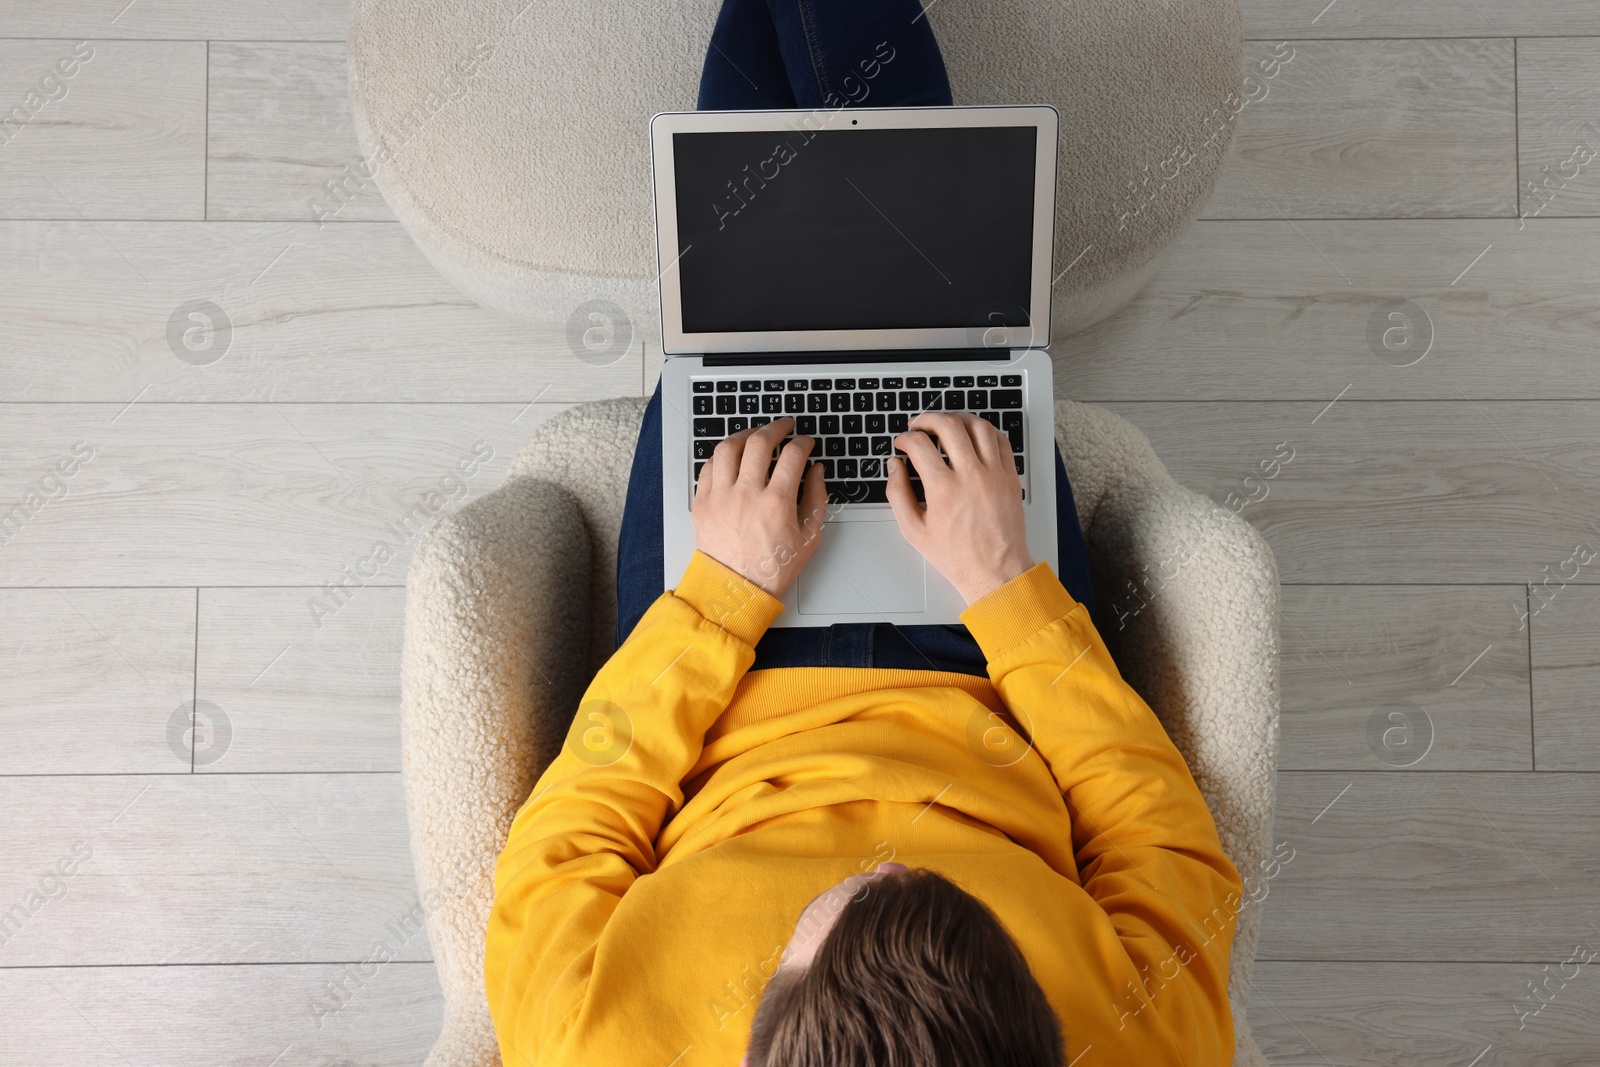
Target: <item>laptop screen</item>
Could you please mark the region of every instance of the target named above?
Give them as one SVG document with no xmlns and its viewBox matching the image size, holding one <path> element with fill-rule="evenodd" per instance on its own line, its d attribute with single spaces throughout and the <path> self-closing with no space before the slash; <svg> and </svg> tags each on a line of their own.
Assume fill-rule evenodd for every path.
<svg viewBox="0 0 1600 1067">
<path fill-rule="evenodd" d="M 789 331 L 1028 326 L 1033 251 L 1037 129 L 1027 126 L 673 133 L 682 326 L 685 334 Z"/>
</svg>

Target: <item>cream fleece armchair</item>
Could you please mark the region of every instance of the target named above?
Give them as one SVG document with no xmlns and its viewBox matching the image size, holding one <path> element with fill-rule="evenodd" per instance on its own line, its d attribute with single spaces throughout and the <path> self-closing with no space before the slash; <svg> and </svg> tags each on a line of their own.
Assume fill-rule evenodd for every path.
<svg viewBox="0 0 1600 1067">
<path fill-rule="evenodd" d="M 409 574 L 402 689 L 403 771 L 414 860 L 445 1003 L 444 1027 L 427 1067 L 488 1067 L 499 1062 L 481 975 L 495 861 L 515 813 L 564 737 L 584 689 L 613 650 L 617 548 L 626 487 L 646 397 L 581 403 L 543 424 L 513 464 L 504 485 L 434 525 L 421 542 Z M 1271 850 L 1278 726 L 1277 576 L 1271 553 L 1255 530 L 1232 512 L 1174 483 L 1138 429 L 1102 408 L 1057 400 L 1056 431 L 1091 556 L 1099 626 L 1123 674 L 1153 708 L 1186 760 L 1216 820 L 1223 845 L 1251 890 L 1262 882 Z M 1245 1015 L 1261 907 L 1242 906 L 1233 947 L 1230 988 L 1237 1038 L 1236 1067 L 1266 1067 Z"/>
</svg>

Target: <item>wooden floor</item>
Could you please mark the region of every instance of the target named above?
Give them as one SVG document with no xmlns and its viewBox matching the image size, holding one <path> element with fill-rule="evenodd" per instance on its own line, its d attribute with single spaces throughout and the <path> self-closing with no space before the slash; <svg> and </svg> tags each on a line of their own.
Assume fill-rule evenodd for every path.
<svg viewBox="0 0 1600 1067">
<path fill-rule="evenodd" d="M 372 192 L 319 229 L 305 205 L 356 153 L 344 91 L 346 5 L 338 0 L 0 0 L 0 109 L 20 105 L 58 59 L 77 60 L 66 90 L 0 149 L 0 514 L 23 502 L 32 516 L 0 542 L 0 910 L 23 918 L 0 931 L 0 1065 L 420 1064 L 442 1014 L 426 938 L 402 927 L 415 899 L 398 774 L 397 684 L 405 567 L 414 539 L 336 614 L 318 619 L 309 605 L 474 447 L 493 451 L 454 502 L 491 489 L 535 426 L 575 401 L 653 390 L 659 352 L 578 373 L 563 345 L 472 305 L 433 271 Z M 1274 546 L 1284 584 L 1279 839 L 1296 850 L 1267 897 L 1250 1019 L 1273 1065 L 1572 1065 L 1600 1063 L 1600 970 L 1600 870 L 1600 161 L 1574 162 L 1600 151 L 1600 6 L 1586 0 L 1243 0 L 1249 54 L 1289 41 L 1296 56 L 1241 115 L 1234 153 L 1215 196 L 1148 290 L 1112 320 L 1055 347 L 1061 393 L 1106 404 L 1143 427 L 1179 479 L 1222 502 L 1284 441 L 1295 458 L 1244 513 Z M 168 319 L 203 298 L 232 321 L 226 358 L 204 365 L 174 358 Z M 1410 350 L 1384 348 L 1390 304 L 1405 301 Z M 194 701 L 209 726 L 191 753 L 181 735 Z M 381 943 L 393 962 L 361 968 Z"/>
</svg>

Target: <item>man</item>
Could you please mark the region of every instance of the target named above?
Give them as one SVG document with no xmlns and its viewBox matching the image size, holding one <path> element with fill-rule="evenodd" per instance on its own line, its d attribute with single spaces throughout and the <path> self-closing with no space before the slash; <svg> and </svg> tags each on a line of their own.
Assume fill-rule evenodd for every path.
<svg viewBox="0 0 1600 1067">
<path fill-rule="evenodd" d="M 698 483 L 693 511 L 698 548 L 676 589 L 661 594 L 589 686 L 566 744 L 516 818 L 498 865 L 485 964 L 489 1004 L 505 1064 L 782 1065 L 952 1064 L 1231 1064 L 1234 1038 L 1225 985 L 1241 885 L 1189 770 L 1148 707 L 1121 679 L 1085 610 L 1026 548 L 1017 476 L 1001 431 L 969 413 L 920 413 L 894 443 L 922 476 L 926 506 L 917 503 L 902 459 L 895 459 L 887 493 L 903 534 L 966 598 L 962 621 L 987 658 L 988 679 L 947 671 L 815 666 L 750 671 L 755 647 L 819 542 L 826 500 L 810 437 L 797 436 L 771 458 L 794 422 L 784 417 L 721 441 Z"/>
</svg>

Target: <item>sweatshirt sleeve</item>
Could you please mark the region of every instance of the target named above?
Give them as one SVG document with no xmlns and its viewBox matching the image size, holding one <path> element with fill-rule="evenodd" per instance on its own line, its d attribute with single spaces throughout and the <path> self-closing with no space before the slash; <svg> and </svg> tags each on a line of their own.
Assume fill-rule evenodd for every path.
<svg viewBox="0 0 1600 1067">
<path fill-rule="evenodd" d="M 706 730 L 726 708 L 740 679 L 754 661 L 754 645 L 783 608 L 783 603 L 721 563 L 696 550 L 677 589 L 662 593 L 587 688 L 566 741 L 516 816 L 495 870 L 495 895 L 487 935 L 484 980 L 503 1063 L 562 1062 L 560 1046 L 587 1000 L 588 981 L 602 931 L 629 886 L 658 863 L 654 845 L 664 821 L 682 804 L 681 781 L 698 759 Z"/>
<path fill-rule="evenodd" d="M 969 606 L 960 617 L 986 654 L 990 677 L 1008 710 L 1050 768 L 1071 816 L 1072 844 L 1083 886 L 1108 917 L 1139 981 L 1114 990 L 1114 1006 L 1125 1027 L 1159 1021 L 1188 1064 L 1225 1065 L 1233 1061 L 1234 1037 L 1227 988 L 1233 929 L 1240 906 L 1241 878 L 1221 847 L 1214 820 L 1185 762 L 1152 711 L 1120 675 L 1086 609 L 1071 598 L 1047 563 L 1042 562 Z"/>
</svg>

